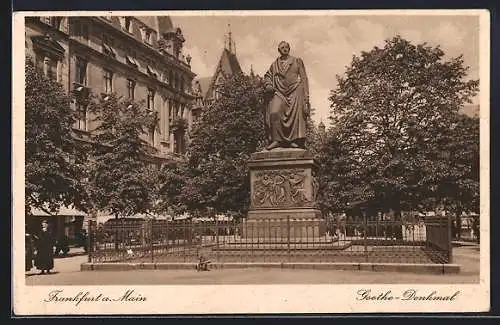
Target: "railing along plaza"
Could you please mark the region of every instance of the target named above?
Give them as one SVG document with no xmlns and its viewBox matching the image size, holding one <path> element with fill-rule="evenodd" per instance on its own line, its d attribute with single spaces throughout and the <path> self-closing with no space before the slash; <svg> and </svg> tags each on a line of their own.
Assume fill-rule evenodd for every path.
<svg viewBox="0 0 500 325">
<path fill-rule="evenodd" d="M 432 263 L 451 263 L 451 226 L 449 217 L 432 217 L 417 221 L 357 219 L 325 221 L 324 227 L 318 228 L 317 223 L 295 220 L 291 226 L 289 217 L 276 220 L 267 219 L 250 223 L 244 220 L 218 221 L 198 221 L 191 219 L 177 221 L 155 220 L 136 220 L 132 222 L 121 221 L 97 225 L 94 221 L 89 221 L 89 262 L 119 262 L 126 261 L 159 263 L 164 262 L 196 262 L 201 256 L 214 262 L 336 262 Z"/>
</svg>

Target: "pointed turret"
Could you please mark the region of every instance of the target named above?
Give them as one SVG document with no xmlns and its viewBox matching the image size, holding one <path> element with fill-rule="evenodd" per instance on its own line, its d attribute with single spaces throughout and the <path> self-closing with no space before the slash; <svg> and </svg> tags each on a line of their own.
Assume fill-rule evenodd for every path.
<svg viewBox="0 0 500 325">
<path fill-rule="evenodd" d="M 324 133 L 326 132 L 326 128 L 322 120 L 321 120 L 318 126 L 318 127 L 320 131 L 320 132 Z"/>
<path fill-rule="evenodd" d="M 214 74 L 211 79 L 209 86 L 205 95 L 205 99 L 210 100 L 214 98 L 216 94 L 216 88 L 223 84 L 226 79 L 233 75 L 238 74 L 242 74 L 243 72 L 240 65 L 235 53 L 235 49 L 236 45 L 233 39 L 229 23 L 228 26 L 228 33 L 225 37 L 225 45 Z"/>
</svg>

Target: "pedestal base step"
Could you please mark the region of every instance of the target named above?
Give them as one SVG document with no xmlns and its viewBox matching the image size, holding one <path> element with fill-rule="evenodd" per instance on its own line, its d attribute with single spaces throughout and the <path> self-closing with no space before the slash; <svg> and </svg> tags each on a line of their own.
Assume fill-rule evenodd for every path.
<svg viewBox="0 0 500 325">
<path fill-rule="evenodd" d="M 351 242 L 347 241 L 338 242 L 334 240 L 327 242 L 301 242 L 289 243 L 284 241 L 280 242 L 254 242 L 247 240 L 243 240 L 239 242 L 225 243 L 221 244 L 217 247 L 212 247 L 212 251 L 228 251 L 249 252 L 247 253 L 258 251 L 264 252 L 267 251 L 288 251 L 292 252 L 297 251 L 322 251 L 329 250 L 333 251 L 346 249 L 352 246 Z"/>
<path fill-rule="evenodd" d="M 235 245 L 248 244 L 252 245 L 263 244 L 285 244 L 289 243 L 293 245 L 296 244 L 332 244 L 338 242 L 338 238 L 334 237 L 324 237 L 298 237 L 288 239 L 287 237 L 245 237 L 233 239 L 224 243 L 227 245 Z"/>
</svg>

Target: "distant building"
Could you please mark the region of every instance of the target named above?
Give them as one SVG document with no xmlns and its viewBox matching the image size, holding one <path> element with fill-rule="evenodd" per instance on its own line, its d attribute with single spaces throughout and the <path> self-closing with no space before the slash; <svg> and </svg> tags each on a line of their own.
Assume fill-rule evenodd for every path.
<svg viewBox="0 0 500 325">
<path fill-rule="evenodd" d="M 48 16 L 40 17 L 27 17 L 25 22 L 26 44 L 26 51 L 34 60 L 36 67 L 62 84 L 65 90 L 77 94 L 77 98 L 82 98 L 92 92 L 97 94 L 114 92 L 121 96 L 135 100 L 144 100 L 149 109 L 159 113 L 160 125 L 143 138 L 151 146 L 159 150 L 158 159 L 168 158 L 170 154 L 182 154 L 185 149 L 185 129 L 191 126 L 192 120 L 191 106 L 195 98 L 191 92 L 191 85 L 196 73 L 191 72 L 190 57 L 184 55 L 182 51 L 185 40 L 181 29 L 173 25 L 170 17 L 166 16 L 153 17 L 139 16 L 109 16 L 101 17 L 91 16 L 69 17 Z M 75 133 L 82 138 L 96 127 L 78 99 L 71 105 L 80 106 L 82 114 L 74 126 Z"/>
<path fill-rule="evenodd" d="M 193 106 L 192 112 L 193 116 L 193 120 L 196 120 L 204 107 L 207 107 L 213 104 L 215 100 L 221 97 L 220 88 L 230 76 L 243 73 L 236 55 L 236 47 L 230 31 L 229 31 L 225 41 L 225 45 L 219 60 L 216 66 L 214 74 L 208 77 L 202 77 L 195 79 L 193 87 L 193 92 L 196 96 L 195 104 Z"/>
</svg>

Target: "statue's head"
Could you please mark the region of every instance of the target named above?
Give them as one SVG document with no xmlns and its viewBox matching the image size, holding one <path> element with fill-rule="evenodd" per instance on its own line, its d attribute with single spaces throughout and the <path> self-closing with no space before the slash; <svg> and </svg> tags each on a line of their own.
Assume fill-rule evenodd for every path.
<svg viewBox="0 0 500 325">
<path fill-rule="evenodd" d="M 289 43 L 285 41 L 281 41 L 278 46 L 278 52 L 282 55 L 288 55 L 290 51 L 290 45 Z"/>
</svg>

